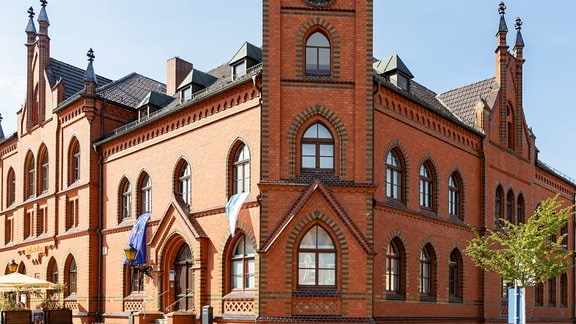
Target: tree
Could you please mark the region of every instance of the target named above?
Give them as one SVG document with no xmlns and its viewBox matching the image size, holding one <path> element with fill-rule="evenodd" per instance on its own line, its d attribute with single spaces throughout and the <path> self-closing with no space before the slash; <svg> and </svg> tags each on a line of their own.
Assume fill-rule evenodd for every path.
<svg viewBox="0 0 576 324">
<path fill-rule="evenodd" d="M 484 234 L 475 228 L 471 228 L 476 236 L 465 249 L 465 253 L 472 258 L 475 264 L 484 270 L 497 273 L 506 280 L 514 282 L 519 286 L 533 286 L 546 280 L 563 274 L 572 263 L 572 257 L 573 251 L 566 247 L 568 231 L 562 231 L 567 225 L 570 216 L 574 214 L 572 205 L 561 209 L 561 204 L 557 199 L 558 195 L 542 202 L 526 223 L 514 224 L 501 218 L 501 228 L 497 230 L 487 229 Z"/>
</svg>

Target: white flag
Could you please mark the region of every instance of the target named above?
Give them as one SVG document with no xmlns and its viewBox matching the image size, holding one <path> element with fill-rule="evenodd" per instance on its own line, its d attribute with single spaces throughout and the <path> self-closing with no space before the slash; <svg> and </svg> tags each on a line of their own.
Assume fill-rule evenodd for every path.
<svg viewBox="0 0 576 324">
<path fill-rule="evenodd" d="M 243 203 L 248 196 L 248 192 L 243 192 L 241 193 L 232 195 L 226 205 L 226 212 L 229 225 L 232 238 L 235 233 L 236 223 L 238 215 Z"/>
</svg>

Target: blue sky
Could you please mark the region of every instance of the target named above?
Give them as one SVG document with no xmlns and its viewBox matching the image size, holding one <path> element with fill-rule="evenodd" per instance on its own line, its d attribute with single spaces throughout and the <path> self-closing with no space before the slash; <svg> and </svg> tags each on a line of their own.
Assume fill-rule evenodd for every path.
<svg viewBox="0 0 576 324">
<path fill-rule="evenodd" d="M 166 78 L 166 61 L 176 55 L 194 64 L 195 68 L 206 71 L 229 61 L 245 41 L 261 47 L 261 2 L 254 0 L 201 1 L 179 0 L 148 1 L 86 0 L 53 0 L 48 2 L 47 11 L 50 22 L 51 57 L 85 69 L 87 50 L 93 47 L 96 57 L 94 64 L 96 73 L 115 80 L 131 72 L 136 72 L 163 82 Z M 413 73 L 416 81 L 439 93 L 495 76 L 495 35 L 499 21 L 498 8 L 499 0 L 404 0 L 400 1 L 374 0 L 374 56 L 379 59 L 397 53 Z M 523 20 L 522 32 L 525 44 L 524 87 L 524 107 L 526 119 L 536 136 L 540 160 L 576 180 L 576 151 L 573 146 L 576 105 L 572 99 L 573 84 L 572 77 L 576 75 L 576 32 L 574 17 L 576 1 L 556 0 L 508 0 L 506 14 L 508 26 L 508 44 L 513 46 L 515 37 L 514 22 L 517 16 Z M 27 8 L 33 6 L 37 15 L 40 10 L 39 1 L 13 0 L 2 4 L 0 15 L 0 89 L 2 126 L 5 133 L 10 134 L 16 130 L 16 114 L 25 98 L 25 73 Z"/>
</svg>

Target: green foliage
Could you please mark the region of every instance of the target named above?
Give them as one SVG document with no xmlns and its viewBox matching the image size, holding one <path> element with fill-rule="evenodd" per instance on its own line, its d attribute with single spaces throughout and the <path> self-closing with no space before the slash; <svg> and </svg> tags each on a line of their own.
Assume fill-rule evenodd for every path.
<svg viewBox="0 0 576 324">
<path fill-rule="evenodd" d="M 472 229 L 476 236 L 465 249 L 465 253 L 472 258 L 476 265 L 485 270 L 497 273 L 505 279 L 511 281 L 517 281 L 520 286 L 533 286 L 550 278 L 563 274 L 571 264 L 573 251 L 568 249 L 563 242 L 568 234 L 567 230 L 560 236 L 561 229 L 567 226 L 569 218 L 573 213 L 573 206 L 560 209 L 561 205 L 556 196 L 543 201 L 536 210 L 534 215 L 529 218 L 527 222 L 516 225 L 504 219 L 501 219 L 501 229 L 495 231 L 487 229 L 484 234 L 472 227 Z"/>
</svg>

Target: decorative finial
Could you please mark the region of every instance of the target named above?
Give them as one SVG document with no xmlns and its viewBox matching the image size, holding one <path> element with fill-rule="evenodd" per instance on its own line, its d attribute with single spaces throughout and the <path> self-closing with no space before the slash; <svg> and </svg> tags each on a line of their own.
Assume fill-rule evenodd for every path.
<svg viewBox="0 0 576 324">
<path fill-rule="evenodd" d="M 515 25 L 515 29 L 519 31 L 521 30 L 522 22 L 522 21 L 518 16 L 516 19 Z"/>
<path fill-rule="evenodd" d="M 30 19 L 33 19 L 35 15 L 33 7 L 30 7 L 27 12 Z"/>
<path fill-rule="evenodd" d="M 504 15 L 505 14 L 506 6 L 502 0 L 499 5 L 499 7 L 498 11 L 500 15 Z"/>
<path fill-rule="evenodd" d="M 40 0 L 41 6 L 45 8 L 47 4 L 47 0 Z"/>
<path fill-rule="evenodd" d="M 93 62 L 95 58 L 94 52 L 92 48 L 90 48 L 87 53 L 88 60 L 89 62 Z"/>
</svg>

